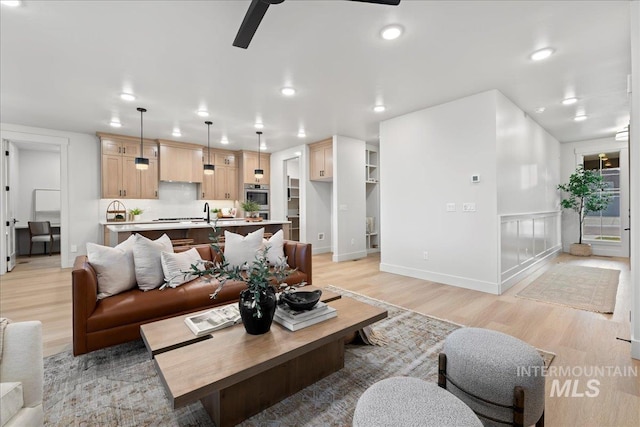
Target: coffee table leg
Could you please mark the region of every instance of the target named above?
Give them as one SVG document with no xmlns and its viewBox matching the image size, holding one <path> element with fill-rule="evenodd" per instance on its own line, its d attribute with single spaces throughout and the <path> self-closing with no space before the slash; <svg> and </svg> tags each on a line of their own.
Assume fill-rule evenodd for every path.
<svg viewBox="0 0 640 427">
<path fill-rule="evenodd" d="M 217 427 L 235 425 L 295 393 L 344 367 L 344 340 L 338 340 L 311 351 L 291 360 L 227 388 L 220 390 L 200 400 Z"/>
</svg>

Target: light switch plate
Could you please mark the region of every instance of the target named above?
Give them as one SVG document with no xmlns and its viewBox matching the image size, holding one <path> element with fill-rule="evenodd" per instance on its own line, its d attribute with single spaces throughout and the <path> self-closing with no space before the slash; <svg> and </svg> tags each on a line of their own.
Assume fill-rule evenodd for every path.
<svg viewBox="0 0 640 427">
<path fill-rule="evenodd" d="M 475 212 L 476 210 L 476 205 L 475 203 L 467 202 L 468 203 L 463 203 L 463 211 L 466 212 Z"/>
<path fill-rule="evenodd" d="M 446 206 L 446 211 L 449 212 L 455 212 L 456 210 L 456 204 L 454 203 L 447 203 Z"/>
</svg>

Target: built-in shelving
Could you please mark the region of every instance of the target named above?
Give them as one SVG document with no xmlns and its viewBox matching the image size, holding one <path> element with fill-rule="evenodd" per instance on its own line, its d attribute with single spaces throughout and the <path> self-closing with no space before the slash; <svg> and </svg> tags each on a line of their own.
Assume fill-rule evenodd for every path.
<svg viewBox="0 0 640 427">
<path fill-rule="evenodd" d="M 291 220 L 290 231 L 290 240 L 299 241 L 300 232 L 299 201 L 299 179 L 288 176 L 287 179 L 287 217 L 290 222 Z"/>
<path fill-rule="evenodd" d="M 366 208 L 366 248 L 368 253 L 379 252 L 380 248 L 379 223 L 380 202 L 379 193 L 379 154 L 376 146 L 367 145 L 365 151 L 365 174 Z"/>
</svg>

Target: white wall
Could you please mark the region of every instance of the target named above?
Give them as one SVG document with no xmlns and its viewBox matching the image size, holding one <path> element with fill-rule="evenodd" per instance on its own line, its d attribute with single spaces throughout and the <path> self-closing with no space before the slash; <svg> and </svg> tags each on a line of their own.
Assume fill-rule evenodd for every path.
<svg viewBox="0 0 640 427">
<path fill-rule="evenodd" d="M 380 128 L 380 162 L 381 232 L 385 235 L 381 245 L 381 270 L 498 294 L 497 192 L 496 184 L 496 91 L 489 91 L 445 104 L 412 113 L 382 122 Z M 476 203 L 476 212 L 462 212 L 462 203 Z M 446 212 L 446 203 L 456 203 L 456 212 Z M 475 185 L 470 179 L 473 174 L 481 174 L 481 182 Z M 424 251 L 428 251 L 428 260 L 423 259 Z"/>
<path fill-rule="evenodd" d="M 617 141 L 613 137 L 566 143 L 561 144 L 561 182 L 568 182 L 570 176 L 575 170 L 578 164 L 582 163 L 583 155 L 620 151 L 620 178 L 621 204 L 620 208 L 622 229 L 629 227 L 629 219 L 627 213 L 629 209 L 629 184 L 628 155 L 627 141 Z M 579 232 L 579 223 L 577 214 L 572 210 L 562 210 L 562 243 L 564 252 L 568 252 L 571 244 L 578 242 Z M 629 234 L 623 231 L 621 243 L 609 242 L 591 242 L 594 255 L 611 256 L 620 256 L 625 257 L 629 256 Z"/>
<path fill-rule="evenodd" d="M 559 183 L 560 163 L 560 143 L 500 92 L 496 92 L 497 98 L 496 135 L 497 184 L 498 214 L 515 214 L 552 211 L 560 210 L 560 197 L 556 188 Z"/>
<path fill-rule="evenodd" d="M 357 259 L 366 256 L 365 220 L 366 216 L 365 181 L 364 173 L 365 169 L 365 141 L 338 135 L 334 135 L 333 140 L 333 204 L 332 209 L 333 221 L 332 225 L 333 247 L 333 262 Z"/>
<path fill-rule="evenodd" d="M 19 149 L 18 174 L 18 181 L 19 187 L 15 193 L 18 194 L 16 218 L 20 221 L 19 224 L 25 225 L 28 221 L 36 219 L 33 216 L 33 189 L 60 189 L 60 153 L 55 151 L 47 151 L 24 149 Z"/>
<path fill-rule="evenodd" d="M 640 271 L 638 267 L 640 263 L 640 195 L 640 148 L 640 2 L 634 0 L 630 5 L 632 71 L 631 118 L 630 146 L 634 147 L 630 154 L 631 187 L 630 191 L 632 220 L 631 225 L 631 262 L 632 266 L 631 273 L 632 303 L 631 308 L 631 339 L 632 343 L 631 354 L 633 358 L 640 359 Z"/>
</svg>

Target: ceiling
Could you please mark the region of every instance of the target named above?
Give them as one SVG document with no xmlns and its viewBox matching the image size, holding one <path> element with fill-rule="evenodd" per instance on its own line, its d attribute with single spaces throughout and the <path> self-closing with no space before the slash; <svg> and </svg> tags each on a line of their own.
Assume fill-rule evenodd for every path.
<svg viewBox="0 0 640 427">
<path fill-rule="evenodd" d="M 145 107 L 144 136 L 206 144 L 207 130 L 204 120 L 211 119 L 211 146 L 235 149 L 257 149 L 254 122 L 264 122 L 263 137 L 270 152 L 340 134 L 376 143 L 380 121 L 491 89 L 498 89 L 561 142 L 610 137 L 629 123 L 627 75 L 631 73 L 629 1 L 403 1 L 396 7 L 350 1 L 290 0 L 270 7 L 247 50 L 231 46 L 250 1 L 26 1 L 19 8 L 0 8 L 0 113 L 2 122 L 92 134 L 97 131 L 140 135 L 140 117 L 135 107 Z M 378 34 L 386 24 L 401 24 L 406 31 L 398 40 L 385 41 Z M 533 51 L 550 45 L 556 53 L 546 60 L 535 62 L 528 58 Z M 298 91 L 294 97 L 283 97 L 279 89 L 291 85 Z M 120 92 L 133 92 L 138 98 L 132 102 L 120 100 Z M 570 106 L 561 105 L 562 98 L 576 96 L 579 102 Z M 123 126 L 117 130 L 108 125 L 112 118 L 118 118 Z M 206 119 L 195 114 L 202 107 L 212 114 Z M 388 108 L 379 114 L 371 109 L 380 102 Z M 589 119 L 577 123 L 572 117 L 583 112 Z M 180 128 L 183 137 L 171 137 L 173 128 Z M 298 128 L 305 128 L 307 138 L 297 138 Z M 229 145 L 220 145 L 221 136 L 228 136 Z M 541 113 L 534 112 L 539 106 L 547 109 Z"/>
</svg>

